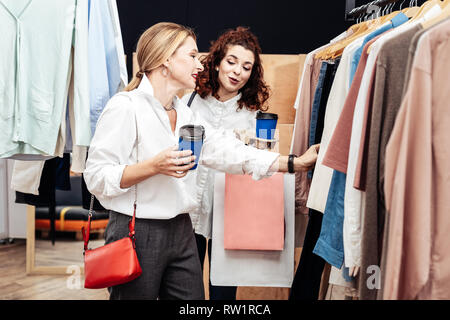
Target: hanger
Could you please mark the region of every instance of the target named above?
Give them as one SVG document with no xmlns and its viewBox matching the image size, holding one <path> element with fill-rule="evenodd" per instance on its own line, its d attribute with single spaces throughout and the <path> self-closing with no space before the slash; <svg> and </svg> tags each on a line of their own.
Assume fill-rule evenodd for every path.
<svg viewBox="0 0 450 320">
<path fill-rule="evenodd" d="M 404 0 L 400 3 L 400 7 L 399 10 L 402 11 L 402 9 L 403 5 L 406 0 Z"/>
<path fill-rule="evenodd" d="M 355 39 L 369 34 L 381 25 L 391 20 L 401 12 L 397 11 L 392 12 L 394 5 L 389 4 L 379 10 L 377 14 L 382 14 L 378 18 L 366 22 L 370 23 L 372 24 L 367 25 L 367 29 L 363 30 L 359 30 L 354 36 L 346 39 L 342 42 L 338 43 L 335 47 L 329 47 L 325 54 L 322 57 L 326 59 L 333 59 L 339 57 L 342 53 L 346 46 L 355 40 Z M 385 0 L 377 0 L 365 6 L 364 5 L 365 11 L 371 5 L 376 5 L 381 4 Z M 383 15 L 387 13 L 387 15 Z"/>
<path fill-rule="evenodd" d="M 420 9 L 421 8 L 417 6 L 417 0 L 411 0 L 408 8 L 403 9 L 402 11 L 408 18 L 412 18 L 413 17 L 417 14 Z"/>
<path fill-rule="evenodd" d="M 347 45 L 357 38 L 365 33 L 373 22 L 374 21 L 362 21 L 365 15 L 366 9 L 369 5 L 365 5 L 360 7 L 353 10 L 354 14 L 360 13 L 357 19 L 357 23 L 349 28 L 348 31 L 353 32 L 350 36 L 322 50 L 315 55 L 317 59 L 327 60 L 334 56 L 339 56 Z"/>
<path fill-rule="evenodd" d="M 381 23 L 380 17 L 377 19 L 365 21 L 363 26 L 353 35 L 347 39 L 345 39 L 341 42 L 336 44 L 336 46 L 329 48 L 324 56 L 324 59 L 334 59 L 342 55 L 345 48 L 352 42 L 358 38 L 366 35 L 370 33 L 378 27 Z"/>
<path fill-rule="evenodd" d="M 444 0 L 443 2 L 442 0 L 443 9 L 441 13 L 437 16 L 429 20 L 422 23 L 422 25 L 424 29 L 428 29 L 443 20 L 449 17 L 450 17 L 450 0 Z"/>
<path fill-rule="evenodd" d="M 416 15 L 411 18 L 411 21 L 417 21 L 417 20 L 422 18 L 427 12 L 427 11 L 433 7 L 433 6 L 438 5 L 442 8 L 442 1 L 438 0 L 428 0 L 421 6 L 419 11 L 416 14 Z"/>
<path fill-rule="evenodd" d="M 399 14 L 403 12 L 399 10 L 397 10 L 393 12 L 392 11 L 395 5 L 395 3 L 391 4 L 393 5 L 388 5 L 388 7 L 385 11 L 390 13 L 384 17 L 383 24 L 387 22 L 392 20 L 394 18 Z M 372 43 L 367 50 L 367 51 L 369 54 L 372 48 L 373 44 L 373 43 Z"/>
<path fill-rule="evenodd" d="M 316 54 L 316 58 L 324 60 L 333 59 L 341 56 L 345 48 L 352 42 L 358 38 L 369 34 L 386 21 L 392 19 L 399 12 L 393 12 L 386 16 L 381 16 L 372 20 L 367 20 L 362 22 L 358 25 L 354 25 L 359 27 L 354 34 L 324 49 L 320 52 Z M 377 0 L 372 2 L 361 7 L 361 12 L 363 13 L 363 17 L 366 17 L 368 7 L 382 2 L 384 0 Z"/>
</svg>

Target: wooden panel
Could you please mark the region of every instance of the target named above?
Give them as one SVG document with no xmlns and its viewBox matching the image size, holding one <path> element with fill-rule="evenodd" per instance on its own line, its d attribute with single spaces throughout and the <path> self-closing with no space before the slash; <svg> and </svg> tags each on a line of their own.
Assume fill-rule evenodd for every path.
<svg viewBox="0 0 450 320">
<path fill-rule="evenodd" d="M 305 55 L 261 55 L 264 69 L 264 77 L 266 82 L 271 88 L 272 94 L 268 102 L 269 106 L 268 112 L 277 113 L 279 116 L 279 124 L 293 124 L 295 120 L 295 110 L 293 107 L 295 100 L 299 82 L 305 58 Z"/>
<path fill-rule="evenodd" d="M 289 296 L 290 289 L 288 288 L 261 287 L 238 287 L 236 298 L 238 300 L 288 300 Z"/>
<path fill-rule="evenodd" d="M 292 124 L 280 124 L 276 127 L 279 131 L 279 148 L 278 152 L 282 155 L 289 155 L 290 151 L 290 147 L 293 133 L 294 125 Z"/>
<path fill-rule="evenodd" d="M 33 206 L 27 206 L 27 231 L 26 254 L 26 270 L 27 274 L 31 274 L 34 266 L 35 260 L 35 210 Z"/>
<path fill-rule="evenodd" d="M 298 55 L 286 55 L 265 54 L 261 55 L 264 71 L 264 76 L 266 83 L 271 87 L 271 96 L 268 102 L 269 108 L 268 112 L 279 113 L 279 124 L 293 124 L 295 120 L 295 109 L 293 107 L 295 100 L 301 75 L 302 73 L 306 55 L 302 54 Z M 137 73 L 139 67 L 137 62 L 136 53 L 133 53 L 133 75 Z M 179 97 L 191 91 L 186 90 L 178 94 Z"/>
</svg>

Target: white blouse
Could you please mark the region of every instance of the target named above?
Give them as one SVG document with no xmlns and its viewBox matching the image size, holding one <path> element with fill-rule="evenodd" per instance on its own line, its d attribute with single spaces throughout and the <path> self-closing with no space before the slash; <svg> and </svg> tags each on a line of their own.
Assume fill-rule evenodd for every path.
<svg viewBox="0 0 450 320">
<path fill-rule="evenodd" d="M 177 120 L 175 134 L 172 132 L 168 116 L 162 105 L 153 95 L 153 88 L 148 78 L 144 76 L 138 88 L 132 91 L 119 93 L 110 99 L 98 120 L 96 130 L 91 143 L 84 176 L 88 190 L 95 195 L 105 208 L 129 215 L 133 215 L 133 206 L 135 195 L 135 187 L 120 189 L 120 183 L 125 166 L 135 164 L 137 160 L 136 153 L 136 130 L 139 138 L 139 161 L 151 158 L 167 148 L 178 144 L 178 133 L 181 126 L 188 124 L 199 124 L 205 127 L 205 139 L 199 161 L 200 165 L 234 174 L 252 174 L 254 180 L 274 174 L 268 170 L 279 156 L 279 154 L 256 149 L 245 145 L 226 130 L 215 130 L 203 119 L 195 117 L 191 110 L 178 98 L 174 97 L 174 107 L 177 113 Z M 137 184 L 137 207 L 136 218 L 169 219 L 183 213 L 193 212 L 198 209 L 196 177 L 198 170 L 191 170 L 185 177 L 180 179 L 160 174 L 149 178 Z"/>
<path fill-rule="evenodd" d="M 223 103 L 210 95 L 203 99 L 197 94 L 191 104 L 191 110 L 197 118 L 201 118 L 210 126 L 215 129 L 222 129 L 227 131 L 233 135 L 233 129 L 246 130 L 252 130 L 256 133 L 256 111 L 250 111 L 244 108 L 237 111 L 239 98 L 241 98 L 241 93 Z M 196 233 L 202 235 L 207 238 L 211 238 L 212 226 L 212 215 L 214 192 L 214 180 L 216 171 L 200 164 L 197 169 L 197 200 L 200 205 L 197 210 L 190 212 L 191 219 Z M 188 103 L 191 94 L 187 94 L 182 99 L 183 102 Z"/>
</svg>

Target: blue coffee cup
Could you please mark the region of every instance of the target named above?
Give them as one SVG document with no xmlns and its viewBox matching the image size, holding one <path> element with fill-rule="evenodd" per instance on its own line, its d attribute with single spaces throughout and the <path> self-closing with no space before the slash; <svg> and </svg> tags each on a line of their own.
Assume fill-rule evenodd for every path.
<svg viewBox="0 0 450 320">
<path fill-rule="evenodd" d="M 179 133 L 179 151 L 190 150 L 192 151 L 192 155 L 196 155 L 195 161 L 195 165 L 189 170 L 195 170 L 197 167 L 204 139 L 205 134 L 205 130 L 203 126 L 199 125 L 185 125 L 180 128 Z"/>
<path fill-rule="evenodd" d="M 275 135 L 276 126 L 277 126 L 278 115 L 273 113 L 266 113 L 259 111 L 256 116 L 256 136 L 257 138 L 270 140 L 274 139 Z"/>
</svg>

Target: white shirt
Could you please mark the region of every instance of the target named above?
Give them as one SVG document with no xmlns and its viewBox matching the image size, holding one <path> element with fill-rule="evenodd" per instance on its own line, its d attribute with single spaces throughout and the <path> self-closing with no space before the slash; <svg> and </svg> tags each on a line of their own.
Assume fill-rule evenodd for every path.
<svg viewBox="0 0 450 320">
<path fill-rule="evenodd" d="M 268 170 L 280 154 L 273 153 L 245 146 L 242 142 L 222 130 L 214 130 L 201 119 L 196 119 L 190 109 L 181 101 L 175 97 L 173 102 L 177 115 L 175 134 L 172 132 L 168 116 L 162 105 L 153 95 L 153 89 L 149 80 L 144 76 L 138 88 L 132 91 L 120 93 L 111 98 L 98 120 L 96 131 L 92 140 L 84 176 L 88 190 L 95 195 L 105 208 L 129 215 L 133 215 L 134 187 L 122 189 L 120 183 L 124 168 L 137 162 L 136 151 L 136 128 L 139 136 L 139 161 L 154 157 L 162 151 L 178 144 L 178 133 L 181 126 L 189 124 L 202 124 L 205 128 L 205 138 L 199 163 L 209 167 L 233 174 L 252 174 L 255 180 L 273 174 Z M 137 208 L 136 217 L 154 219 L 170 219 L 182 213 L 192 212 L 198 208 L 196 180 L 197 170 L 192 170 L 183 178 L 179 179 L 160 174 L 156 175 L 137 184 Z"/>
<path fill-rule="evenodd" d="M 247 110 L 245 107 L 237 111 L 239 98 L 241 98 L 241 93 L 223 103 L 210 95 L 203 99 L 197 94 L 191 104 L 191 109 L 195 117 L 201 118 L 210 126 L 215 129 L 223 129 L 228 131 L 232 135 L 233 129 L 252 130 L 256 131 L 256 112 Z M 215 170 L 209 168 L 203 165 L 199 165 L 197 169 L 197 200 L 200 205 L 198 209 L 190 213 L 194 228 L 196 233 L 200 234 L 207 238 L 211 238 L 213 201 L 214 195 L 214 186 Z M 191 94 L 187 94 L 182 99 L 183 102 L 188 103 Z"/>
</svg>

